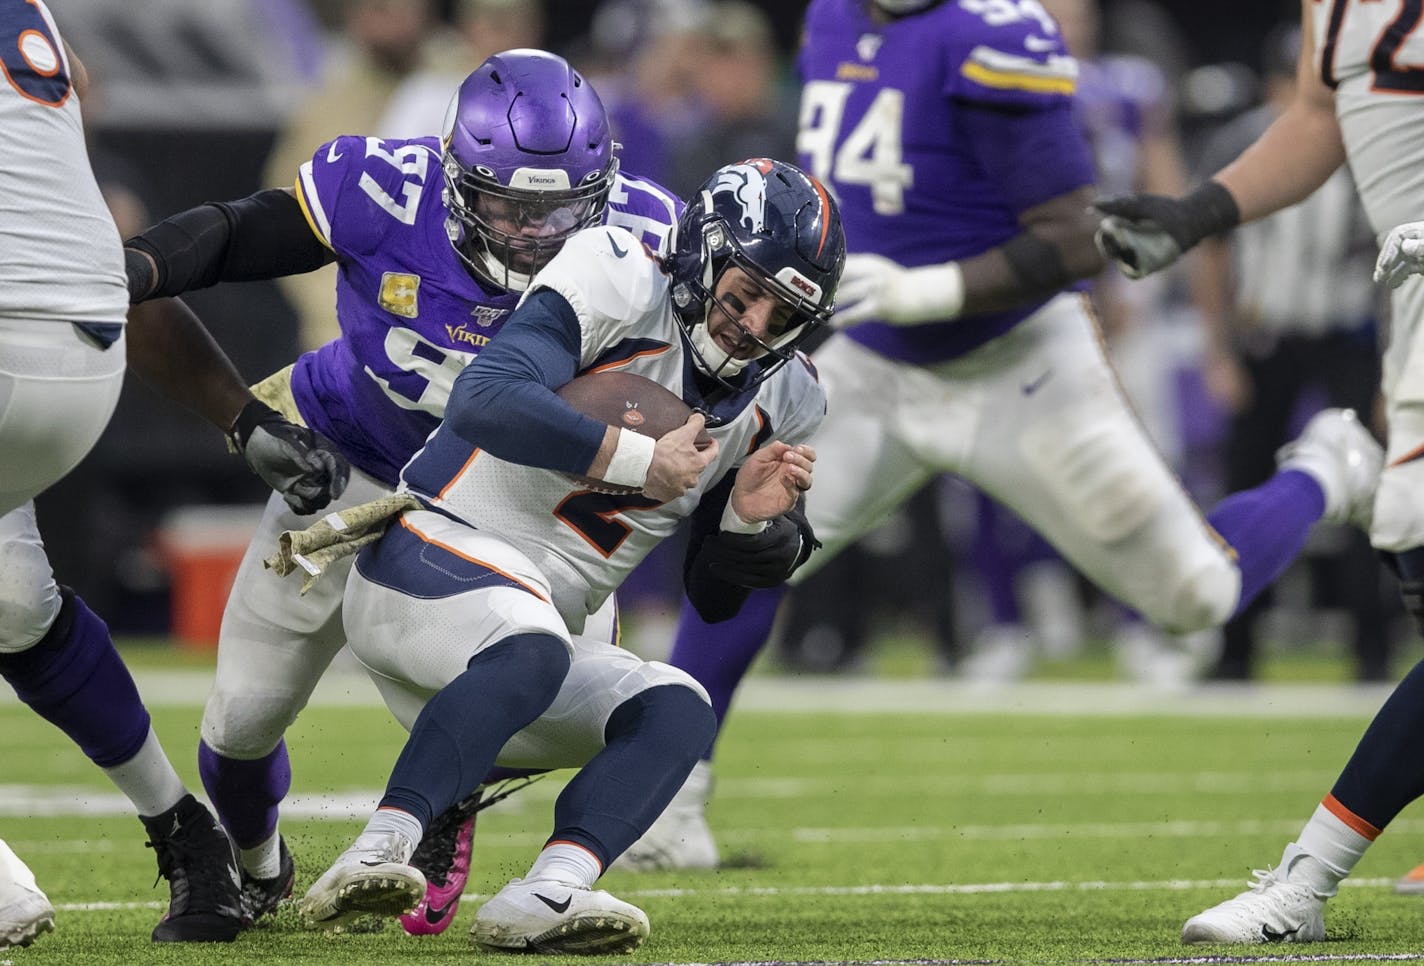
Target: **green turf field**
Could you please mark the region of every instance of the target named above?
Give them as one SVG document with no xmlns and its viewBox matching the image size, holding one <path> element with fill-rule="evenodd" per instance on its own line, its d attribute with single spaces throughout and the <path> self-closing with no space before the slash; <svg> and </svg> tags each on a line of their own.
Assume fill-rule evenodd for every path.
<svg viewBox="0 0 1424 966">
<path fill-rule="evenodd" d="M 986 693 L 933 681 L 801 681 L 785 691 L 761 675 L 722 741 L 712 819 L 731 867 L 715 873 L 609 874 L 601 884 L 647 910 L 654 928 L 649 941 L 627 961 L 658 963 L 1086 962 L 1148 960 L 1222 962 L 1211 955 L 1352 960 L 1424 958 L 1424 898 L 1396 897 L 1391 879 L 1424 857 L 1424 810 L 1409 809 L 1380 841 L 1327 912 L 1330 943 L 1243 949 L 1181 947 L 1176 936 L 1184 918 L 1242 889 L 1252 868 L 1272 863 L 1324 794 L 1379 696 L 1342 687 L 1154 694 L 1068 682 Z M 137 822 L 94 768 L 26 708 L 0 701 L 5 770 L 0 782 L 0 834 L 27 860 L 59 909 L 58 929 L 29 948 L 0 952 L 1 963 L 456 963 L 510 961 L 469 947 L 465 933 L 478 899 L 467 900 L 454 927 L 442 937 L 407 938 L 393 922 L 378 934 L 332 936 L 303 930 L 291 911 L 224 947 L 155 947 L 146 938 L 166 898 Z M 337 688 L 306 711 L 289 740 L 297 778 L 287 830 L 302 891 L 359 829 L 404 736 L 381 709 Z M 558 779 L 548 779 L 481 815 L 472 888 L 487 895 L 524 870 L 546 834 Z M 192 751 L 207 676 L 202 666 L 168 673 L 165 660 L 137 660 L 159 731 L 185 777 L 197 787 Z M 858 692 L 860 711 L 815 710 L 844 705 Z M 947 705 L 971 710 L 946 714 L 927 710 Z"/>
</svg>

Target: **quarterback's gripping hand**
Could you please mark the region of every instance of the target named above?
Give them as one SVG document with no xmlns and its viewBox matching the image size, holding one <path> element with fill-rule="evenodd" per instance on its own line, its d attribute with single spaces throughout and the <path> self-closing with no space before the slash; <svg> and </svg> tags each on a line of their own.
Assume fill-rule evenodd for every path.
<svg viewBox="0 0 1424 966">
<path fill-rule="evenodd" d="M 1239 208 L 1228 190 L 1218 182 L 1210 181 L 1181 199 L 1152 194 L 1127 195 L 1095 202 L 1094 208 L 1105 216 L 1095 234 L 1095 243 L 1104 257 L 1115 261 L 1127 276 L 1138 279 L 1166 268 L 1205 237 L 1230 229 L 1240 222 Z"/>
<path fill-rule="evenodd" d="M 958 264 L 953 262 L 910 269 L 882 256 L 871 254 L 855 254 L 847 256 L 836 296 L 837 307 L 831 319 L 832 326 L 841 329 L 871 319 L 902 325 L 951 320 L 961 313 L 965 296 L 963 276 Z"/>
<path fill-rule="evenodd" d="M 1424 274 L 1424 222 L 1414 222 L 1400 225 L 1391 230 L 1384 241 L 1374 269 L 1373 278 L 1376 283 L 1383 283 L 1391 289 L 1396 288 L 1412 275 Z"/>
<path fill-rule="evenodd" d="M 705 567 L 709 576 L 726 583 L 746 588 L 768 588 L 784 583 L 820 546 L 809 523 L 798 508 L 788 513 L 772 519 L 762 531 L 752 534 L 721 531 L 707 538 L 702 544 L 699 554 L 699 564 Z"/>
<path fill-rule="evenodd" d="M 296 513 L 305 515 L 320 510 L 343 493 L 349 478 L 350 468 L 345 458 L 320 434 L 286 420 L 276 411 L 257 400 L 251 400 L 241 411 L 231 432 L 232 442 L 251 470 L 280 494 Z"/>
</svg>

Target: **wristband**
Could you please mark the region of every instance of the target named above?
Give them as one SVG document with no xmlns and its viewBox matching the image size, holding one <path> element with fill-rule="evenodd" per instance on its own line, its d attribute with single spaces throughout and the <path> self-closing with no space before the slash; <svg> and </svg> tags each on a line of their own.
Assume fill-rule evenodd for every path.
<svg viewBox="0 0 1424 966">
<path fill-rule="evenodd" d="M 958 317 L 963 310 L 966 296 L 963 272 L 957 260 L 945 263 L 911 269 L 906 282 L 919 290 L 920 311 L 915 314 L 917 320 L 947 321 Z"/>
<path fill-rule="evenodd" d="M 770 522 L 765 520 L 752 523 L 743 520 L 735 511 L 730 499 L 724 509 L 719 527 L 721 531 L 725 532 L 750 535 L 762 532 Z"/>
<path fill-rule="evenodd" d="M 652 438 L 620 428 L 617 444 L 607 470 L 602 478 L 604 482 L 641 490 L 646 482 L 656 443 Z"/>
</svg>

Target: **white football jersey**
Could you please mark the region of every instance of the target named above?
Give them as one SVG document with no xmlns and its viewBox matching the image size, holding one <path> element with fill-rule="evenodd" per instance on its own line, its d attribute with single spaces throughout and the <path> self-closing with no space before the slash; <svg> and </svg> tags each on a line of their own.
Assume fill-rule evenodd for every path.
<svg viewBox="0 0 1424 966">
<path fill-rule="evenodd" d="M 128 306 L 126 277 L 119 233 L 99 190 L 87 156 L 79 104 L 71 82 L 70 65 L 54 21 L 41 0 L 0 0 L 0 119 L 0 316 L 68 322 L 124 322 Z"/>
<path fill-rule="evenodd" d="M 482 531 L 494 533 L 524 553 L 546 577 L 561 616 L 575 633 L 657 543 L 673 533 L 681 520 L 692 512 L 704 493 L 760 446 L 775 439 L 796 445 L 809 439 L 825 413 L 825 395 L 808 360 L 799 355 L 763 382 L 749 402 L 723 423 L 708 430 L 720 446 L 718 458 L 704 473 L 699 487 L 673 502 L 661 503 L 640 495 L 618 496 L 596 493 L 558 472 L 511 463 L 476 449 L 446 484 L 420 492 L 432 505 Z M 680 326 L 673 314 L 669 278 L 633 235 L 618 227 L 599 227 L 576 234 L 535 279 L 531 290 L 546 288 L 560 293 L 576 311 L 582 331 L 579 373 L 616 370 L 636 373 L 679 391 L 691 366 Z M 407 470 L 408 480 L 420 460 L 418 455 Z"/>
<path fill-rule="evenodd" d="M 1312 0 L 1310 7 L 1319 75 L 1335 92 L 1336 110 L 1355 182 L 1372 228 L 1380 236 L 1398 224 L 1424 219 L 1424 167 L 1416 162 L 1424 153 L 1424 119 L 1419 98 L 1424 94 L 1424 31 L 1420 31 L 1421 5 L 1415 0 Z"/>
</svg>

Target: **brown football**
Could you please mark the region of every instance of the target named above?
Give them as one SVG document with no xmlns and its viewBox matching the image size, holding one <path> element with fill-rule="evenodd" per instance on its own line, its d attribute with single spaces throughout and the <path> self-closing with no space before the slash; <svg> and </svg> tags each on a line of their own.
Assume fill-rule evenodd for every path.
<svg viewBox="0 0 1424 966">
<path fill-rule="evenodd" d="M 633 373 L 614 370 L 578 376 L 555 391 L 575 409 L 606 424 L 635 432 L 656 439 L 685 424 L 693 410 L 675 393 L 655 381 Z M 639 492 L 631 488 L 614 486 L 605 482 L 571 474 L 572 478 L 600 492 L 623 494 Z M 712 440 L 705 432 L 697 440 L 699 449 Z"/>
</svg>

